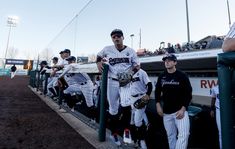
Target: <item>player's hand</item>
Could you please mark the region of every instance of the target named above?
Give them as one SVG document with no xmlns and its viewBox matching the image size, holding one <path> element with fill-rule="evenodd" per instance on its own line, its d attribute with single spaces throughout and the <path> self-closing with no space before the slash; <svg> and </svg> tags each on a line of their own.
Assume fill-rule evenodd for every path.
<svg viewBox="0 0 235 149">
<path fill-rule="evenodd" d="M 157 102 L 156 105 L 157 112 L 159 116 L 163 117 L 163 110 L 159 102 Z"/>
<path fill-rule="evenodd" d="M 146 101 L 150 99 L 149 94 L 148 96 L 147 94 L 143 96 L 142 99 L 146 100 Z"/>
<path fill-rule="evenodd" d="M 63 86 L 62 82 L 58 79 L 57 82 L 59 87 L 62 88 Z"/>
<path fill-rule="evenodd" d="M 215 117 L 215 113 L 214 110 L 212 110 L 210 111 L 210 115 L 213 119 Z"/>
<path fill-rule="evenodd" d="M 50 75 L 50 77 L 54 77 L 56 73 L 56 71 L 52 71 Z"/>
<path fill-rule="evenodd" d="M 104 72 L 103 71 L 103 64 L 104 62 L 102 60 L 101 62 L 97 62 L 97 67 L 100 73 Z"/>
<path fill-rule="evenodd" d="M 176 119 L 182 119 L 184 116 L 184 114 L 186 110 L 187 109 L 183 106 L 179 111 L 177 111 L 176 115 Z"/>
</svg>

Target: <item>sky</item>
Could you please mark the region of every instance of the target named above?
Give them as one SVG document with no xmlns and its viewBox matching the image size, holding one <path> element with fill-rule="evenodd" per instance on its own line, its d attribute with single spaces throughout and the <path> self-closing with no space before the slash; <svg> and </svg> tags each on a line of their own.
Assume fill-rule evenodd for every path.
<svg viewBox="0 0 235 149">
<path fill-rule="evenodd" d="M 17 49 L 17 53 L 15 54 L 15 58 L 24 59 L 35 59 L 47 49 L 50 56 L 59 56 L 58 52 L 68 47 L 72 51 L 72 55 L 77 56 L 86 56 L 96 54 L 105 46 L 113 44 L 109 33 L 116 28 L 122 29 L 124 33 L 124 44 L 134 48 L 135 50 L 139 49 L 140 33 L 141 29 L 141 47 L 153 51 L 159 47 L 162 41 L 174 44 L 187 42 L 187 29 L 185 0 L 121 0 L 117 1 L 111 0 L 92 0 L 87 7 L 83 8 L 90 0 L 0 0 L 0 58 L 4 58 L 6 49 L 9 30 L 9 26 L 7 26 L 7 20 L 8 16 L 19 16 L 19 21 L 17 25 L 11 29 L 8 47 Z M 229 23 L 227 5 L 227 0 L 188 0 L 188 8 L 190 35 L 191 41 L 197 41 L 209 35 L 215 35 L 219 36 L 224 35 L 229 31 Z M 229 0 L 230 14 L 232 24 L 235 20 L 235 0 Z M 129 35 L 134 34 L 132 38 Z"/>
</svg>

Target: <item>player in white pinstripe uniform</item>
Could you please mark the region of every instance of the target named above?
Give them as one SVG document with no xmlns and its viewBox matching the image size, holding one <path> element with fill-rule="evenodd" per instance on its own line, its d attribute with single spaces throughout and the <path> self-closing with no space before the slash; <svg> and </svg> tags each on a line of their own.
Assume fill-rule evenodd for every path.
<svg viewBox="0 0 235 149">
<path fill-rule="evenodd" d="M 52 71 L 50 77 L 53 78 L 47 86 L 48 90 L 49 90 L 55 95 L 53 96 L 58 96 L 59 88 L 57 82 L 59 74 L 55 73 L 58 71 L 62 69 L 67 65 L 68 65 L 68 61 L 64 60 L 70 56 L 70 50 L 68 49 L 66 49 L 64 50 L 59 53 L 62 59 L 62 60 L 59 61 L 57 65 L 52 66 Z"/>
<path fill-rule="evenodd" d="M 222 149 L 222 140 L 221 127 L 220 112 L 220 107 L 219 92 L 219 86 L 218 85 L 214 86 L 211 90 L 211 98 L 212 96 L 211 105 L 211 111 L 210 113 L 212 117 L 216 116 L 216 122 L 219 134 L 219 139 L 220 149 Z"/>
<path fill-rule="evenodd" d="M 185 73 L 176 69 L 177 59 L 174 54 L 167 54 L 163 59 L 165 66 L 166 70 L 160 74 L 157 81 L 155 93 L 157 113 L 161 116 L 163 116 L 163 122 L 167 133 L 168 139 L 169 149 L 187 149 L 189 134 L 190 127 L 189 118 L 187 110 L 189 104 L 192 98 L 192 88 L 189 79 Z M 161 102 L 163 102 L 163 109 L 161 103 Z"/>
<path fill-rule="evenodd" d="M 145 98 L 143 99 L 148 100 L 150 99 L 150 95 L 152 91 L 152 84 L 146 72 L 143 70 L 139 68 L 135 69 L 134 68 L 134 73 L 131 84 L 130 89 L 130 93 L 132 101 L 132 117 L 131 124 L 134 124 L 136 128 L 136 138 L 141 148 L 142 149 L 146 149 L 145 137 L 146 133 L 146 122 L 145 118 L 147 118 L 145 112 L 146 106 L 140 109 L 136 109 L 133 104 L 134 104 L 134 102 L 141 98 Z"/>
<path fill-rule="evenodd" d="M 55 77 L 50 77 L 48 78 L 47 91 L 47 95 L 51 97 L 52 98 L 56 97 L 57 95 L 55 89 L 53 87 L 53 82 L 57 80 L 56 79 Z M 51 68 L 53 70 L 54 69 L 53 66 L 54 66 L 57 65 L 58 62 L 58 58 L 57 57 L 53 57 L 52 61 L 53 63 L 53 65 Z"/>
<path fill-rule="evenodd" d="M 111 137 L 117 145 L 120 145 L 120 142 L 117 137 L 118 122 L 118 118 L 119 100 L 119 90 L 118 73 L 126 72 L 129 71 L 135 67 L 138 66 L 139 61 L 136 52 L 132 49 L 125 45 L 123 43 L 124 38 L 123 33 L 120 29 L 115 29 L 110 33 L 114 45 L 104 47 L 97 55 L 97 66 L 100 72 L 102 72 L 103 66 L 102 66 L 105 61 L 109 66 L 108 77 L 107 92 L 107 96 L 109 105 L 110 125 L 110 129 L 112 133 Z"/>
<path fill-rule="evenodd" d="M 94 79 L 93 86 L 93 98 L 95 106 L 96 107 L 98 107 L 98 101 L 99 103 L 98 99 L 99 101 L 100 87 L 100 77 L 98 76 L 97 76 L 95 81 Z"/>
<path fill-rule="evenodd" d="M 231 26 L 229 31 L 226 36 L 222 46 L 223 51 L 226 52 L 235 51 L 235 21 L 232 26 Z"/>
<path fill-rule="evenodd" d="M 67 101 L 72 100 L 71 97 L 74 93 L 83 94 L 85 98 L 86 104 L 89 110 L 87 111 L 89 112 L 94 112 L 94 106 L 92 94 L 93 94 L 93 84 L 90 78 L 87 74 L 83 72 L 79 72 L 79 66 L 76 62 L 76 58 L 73 56 L 71 56 L 66 59 L 68 61 L 69 65 L 67 66 L 66 67 L 62 74 L 60 74 L 59 78 L 65 76 L 65 79 L 68 84 L 68 88 L 66 88 L 63 92 L 65 97 Z M 69 105 L 72 109 L 75 103 L 73 102 L 72 104 L 71 102 L 71 106 Z M 90 113 L 89 116 L 92 117 L 93 117 L 92 113 Z M 75 72 L 77 73 L 72 73 Z"/>
</svg>

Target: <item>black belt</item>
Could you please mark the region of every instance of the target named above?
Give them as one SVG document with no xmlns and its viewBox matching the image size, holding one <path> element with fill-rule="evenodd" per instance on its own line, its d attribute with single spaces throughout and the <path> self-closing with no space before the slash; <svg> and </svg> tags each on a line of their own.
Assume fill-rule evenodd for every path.
<svg viewBox="0 0 235 149">
<path fill-rule="evenodd" d="M 136 95 L 132 95 L 132 97 L 138 97 L 143 95 L 145 94 L 134 94 Z"/>
<path fill-rule="evenodd" d="M 116 81 L 120 81 L 118 79 L 110 77 L 107 77 L 110 79 Z"/>
<path fill-rule="evenodd" d="M 80 83 L 80 85 L 84 85 L 88 83 L 87 82 L 84 82 Z"/>
</svg>

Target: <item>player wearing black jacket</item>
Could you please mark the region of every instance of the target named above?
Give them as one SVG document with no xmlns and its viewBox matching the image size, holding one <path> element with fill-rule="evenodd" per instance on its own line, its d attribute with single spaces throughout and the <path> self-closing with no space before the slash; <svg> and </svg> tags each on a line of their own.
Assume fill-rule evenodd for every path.
<svg viewBox="0 0 235 149">
<path fill-rule="evenodd" d="M 168 138 L 168 141 L 170 149 L 186 149 L 188 142 L 190 124 L 189 123 L 189 118 L 187 110 L 189 104 L 192 98 L 192 88 L 189 79 L 186 74 L 181 71 L 177 70 L 176 69 L 177 60 L 176 56 L 172 54 L 167 54 L 163 59 L 166 69 L 163 73 L 159 75 L 158 80 L 156 86 L 155 94 L 157 111 L 159 115 L 163 117 L 164 126 L 166 130 Z M 163 106 L 160 104 L 163 103 Z"/>
</svg>

